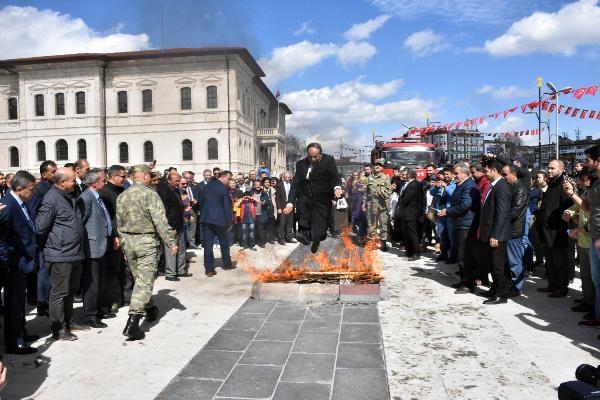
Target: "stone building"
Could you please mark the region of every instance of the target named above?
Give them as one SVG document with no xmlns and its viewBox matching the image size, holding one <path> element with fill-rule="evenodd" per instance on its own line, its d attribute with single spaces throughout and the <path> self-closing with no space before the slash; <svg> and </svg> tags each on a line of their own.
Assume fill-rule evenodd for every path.
<svg viewBox="0 0 600 400">
<path fill-rule="evenodd" d="M 0 61 L 0 172 L 22 169 L 36 171 L 43 160 L 51 159 L 60 164 L 86 157 L 92 166 L 127 165 L 157 161 L 158 170 L 171 166 L 198 171 L 216 166 L 234 171 L 249 171 L 263 159 L 278 173 L 285 169 L 285 117 L 292 113 L 286 105 L 279 102 L 261 79 L 265 74 L 246 48 L 198 48 L 157 50 L 101 54 L 79 54 L 39 57 Z"/>
</svg>

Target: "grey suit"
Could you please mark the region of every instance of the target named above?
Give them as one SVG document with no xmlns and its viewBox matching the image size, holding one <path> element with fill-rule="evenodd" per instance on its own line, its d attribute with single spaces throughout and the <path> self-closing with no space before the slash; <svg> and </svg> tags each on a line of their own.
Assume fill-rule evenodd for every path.
<svg viewBox="0 0 600 400">
<path fill-rule="evenodd" d="M 109 224 L 109 216 L 106 208 L 103 210 L 100 204 L 101 199 L 97 198 L 91 189 L 87 188 L 77 199 L 77 206 L 79 210 L 84 229 L 84 237 L 83 248 L 86 259 L 84 263 L 82 282 L 83 302 L 83 307 L 86 319 L 90 320 L 102 315 L 100 308 L 106 305 L 106 291 L 105 287 L 106 273 L 106 260 L 105 256 L 107 251 L 108 239 L 112 230 Z"/>
</svg>

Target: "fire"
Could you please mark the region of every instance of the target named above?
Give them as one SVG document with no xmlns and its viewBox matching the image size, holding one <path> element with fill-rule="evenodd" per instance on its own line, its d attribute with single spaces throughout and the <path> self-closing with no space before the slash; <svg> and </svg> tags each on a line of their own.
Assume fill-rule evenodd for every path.
<svg viewBox="0 0 600 400">
<path fill-rule="evenodd" d="M 340 237 L 340 245 L 335 243 L 335 255 L 331 257 L 326 251 L 321 250 L 315 254 L 310 254 L 300 263 L 294 264 L 288 259 L 283 260 L 277 269 L 272 270 L 257 268 L 248 252 L 238 252 L 235 258 L 239 266 L 248 273 L 252 281 L 265 282 L 284 282 L 288 281 L 305 282 L 327 279 L 347 280 L 365 282 L 377 282 L 382 278 L 378 275 L 382 269 L 382 264 L 377 251 L 379 244 L 379 239 L 369 240 L 362 248 L 356 245 L 350 236 L 350 228 L 345 228 Z"/>
</svg>

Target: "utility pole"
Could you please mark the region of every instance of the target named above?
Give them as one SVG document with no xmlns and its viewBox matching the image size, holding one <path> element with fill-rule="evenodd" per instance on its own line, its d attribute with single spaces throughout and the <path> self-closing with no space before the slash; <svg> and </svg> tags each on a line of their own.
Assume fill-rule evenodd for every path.
<svg viewBox="0 0 600 400">
<path fill-rule="evenodd" d="M 577 126 L 577 129 L 575 131 L 575 136 L 577 141 L 579 141 L 581 136 L 580 137 L 581 133 L 579 126 L 578 128 Z"/>
<path fill-rule="evenodd" d="M 537 77 L 536 81 L 538 89 L 538 111 L 537 115 L 538 119 L 538 157 L 539 163 L 538 167 L 541 168 L 542 164 L 542 155 L 541 134 L 542 130 L 541 129 L 541 109 L 542 89 L 543 81 L 542 77 Z"/>
</svg>

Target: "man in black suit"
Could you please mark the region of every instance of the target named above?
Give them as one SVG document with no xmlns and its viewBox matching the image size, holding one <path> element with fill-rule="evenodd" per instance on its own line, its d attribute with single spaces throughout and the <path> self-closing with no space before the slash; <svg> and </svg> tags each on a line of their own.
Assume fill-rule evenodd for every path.
<svg viewBox="0 0 600 400">
<path fill-rule="evenodd" d="M 491 269 L 493 281 L 492 289 L 485 296 L 490 298 L 484 301 L 484 304 L 499 304 L 506 303 L 510 289 L 510 272 L 507 266 L 507 257 L 506 242 L 511 239 L 510 211 L 511 207 L 511 192 L 509 186 L 501 177 L 502 165 L 498 160 L 490 159 L 484 165 L 484 173 L 491 184 L 482 206 L 479 230 L 479 238 L 484 244 L 484 254 L 491 264 Z"/>
<path fill-rule="evenodd" d="M 88 161 L 84 159 L 79 159 L 72 165 L 76 175 L 76 184 L 72 193 L 72 196 L 75 198 L 79 197 L 79 196 L 87 187 L 84 182 L 88 172 L 90 168 Z"/>
<path fill-rule="evenodd" d="M 400 222 L 401 229 L 404 240 L 405 248 L 405 253 L 409 261 L 419 260 L 419 234 L 418 225 L 422 216 L 423 200 L 423 192 L 421 184 L 416 179 L 417 174 L 414 169 L 407 170 L 407 183 L 401 188 L 400 196 L 396 210 L 396 217 Z"/>
<path fill-rule="evenodd" d="M 291 173 L 287 170 L 282 176 L 281 180 L 276 188 L 276 204 L 278 219 L 278 240 L 279 244 L 283 245 L 287 243 L 295 243 L 292 238 L 293 232 L 293 226 L 294 218 L 293 214 L 285 214 L 283 211 L 288 203 L 289 193 L 291 189 Z"/>
<path fill-rule="evenodd" d="M 176 171 L 171 171 L 168 175 L 166 181 L 161 181 L 157 187 L 157 191 L 162 201 L 165 208 L 167 220 L 175 235 L 178 250 L 177 254 L 173 255 L 169 252 L 170 246 L 165 247 L 165 279 L 169 281 L 178 281 L 180 277 L 188 277 L 192 275 L 188 273 L 185 253 L 186 249 L 183 231 L 184 224 L 183 219 L 184 209 L 179 187 L 181 179 L 181 175 Z"/>
<path fill-rule="evenodd" d="M 331 199 L 342 197 L 342 182 L 333 157 L 323 153 L 321 145 L 317 143 L 310 143 L 307 147 L 307 157 L 297 162 L 295 175 L 291 185 L 287 203 L 284 213 L 290 215 L 295 207 L 298 215 L 298 228 L 297 239 L 307 246 L 312 240 L 311 252 L 316 253 L 319 247 L 320 242 L 326 239 L 331 210 Z"/>
<path fill-rule="evenodd" d="M 196 220 L 197 222 L 195 234 L 195 242 L 198 247 L 203 243 L 203 236 L 202 229 L 203 231 L 202 225 L 200 221 L 200 210 L 199 203 L 203 195 L 204 190 L 206 186 L 212 179 L 212 171 L 209 169 L 205 169 L 203 172 L 203 179 L 195 185 L 193 195 L 197 202 L 196 207 L 197 216 Z"/>
<path fill-rule="evenodd" d="M 33 194 L 35 185 L 35 179 L 29 172 L 20 171 L 15 174 L 10 192 L 0 201 L 7 206 L 0 214 L 0 223 L 3 227 L 0 237 L 0 262 L 5 265 L 0 268 L 8 267 L 8 278 L 5 290 L 5 316 L 4 320 L 6 352 L 14 354 L 29 354 L 34 353 L 38 350 L 27 343 L 37 340 L 39 336 L 28 335 L 25 328 L 25 294 L 28 275 L 34 273 L 36 261 L 36 245 L 35 224 L 27 202 Z"/>
</svg>

